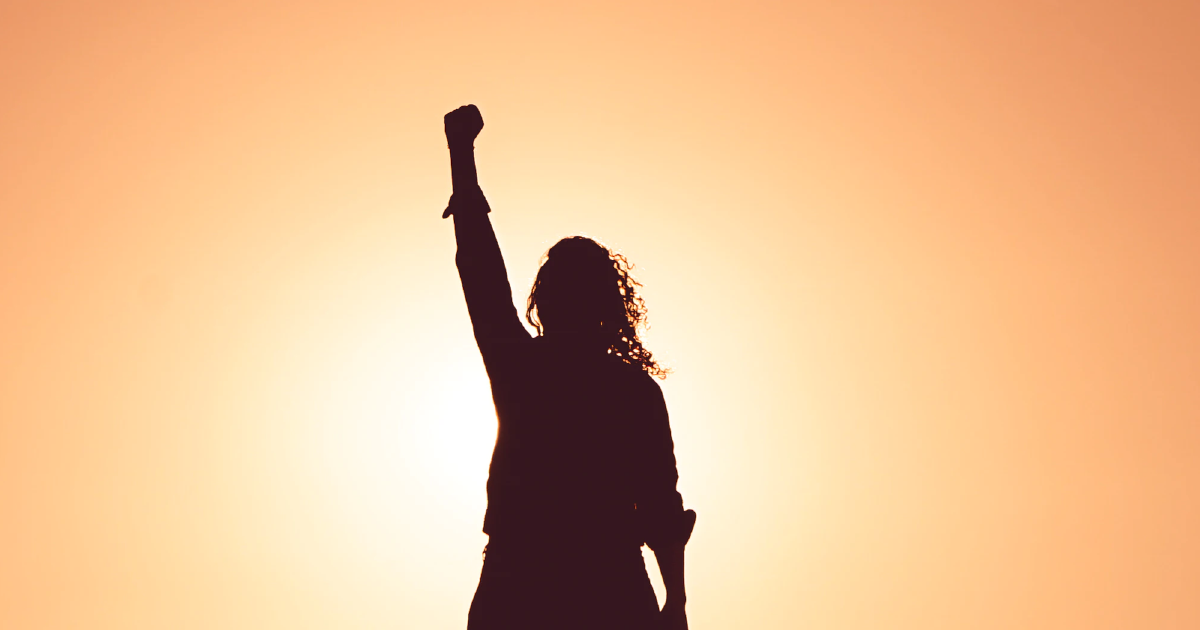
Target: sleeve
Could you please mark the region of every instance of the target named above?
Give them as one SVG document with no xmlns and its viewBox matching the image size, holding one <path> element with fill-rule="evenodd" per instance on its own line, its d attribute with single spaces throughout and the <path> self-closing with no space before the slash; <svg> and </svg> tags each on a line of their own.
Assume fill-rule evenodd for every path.
<svg viewBox="0 0 1200 630">
<path fill-rule="evenodd" d="M 515 308 L 505 266 L 494 231 L 488 217 L 490 208 L 481 190 L 476 188 L 467 194 L 456 193 L 452 195 L 447 213 L 453 213 L 457 248 L 456 261 L 475 337 L 485 361 L 489 365 L 490 351 L 499 344 L 527 340 L 531 337 L 521 323 Z"/>
<path fill-rule="evenodd" d="M 642 428 L 640 438 L 643 444 L 640 455 L 641 462 L 639 478 L 636 485 L 636 509 L 644 541 L 653 549 L 667 543 L 686 543 L 694 526 L 695 513 L 690 510 L 684 511 L 681 494 L 676 489 L 678 476 L 668 415 L 664 397 L 658 384 L 646 377 L 648 382 L 646 400 L 648 414 Z"/>
</svg>

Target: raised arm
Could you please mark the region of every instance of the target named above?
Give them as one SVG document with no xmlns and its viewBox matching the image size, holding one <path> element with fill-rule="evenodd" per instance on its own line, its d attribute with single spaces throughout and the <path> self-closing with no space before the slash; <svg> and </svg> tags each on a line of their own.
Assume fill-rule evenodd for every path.
<svg viewBox="0 0 1200 630">
<path fill-rule="evenodd" d="M 478 184 L 473 143 L 484 124 L 479 111 L 474 105 L 466 105 L 446 114 L 444 120 L 451 161 L 453 192 L 449 205 L 443 214 L 443 218 L 453 215 L 457 247 L 456 260 L 475 336 L 487 365 L 491 349 L 499 343 L 529 339 L 529 334 L 521 324 L 512 300 L 512 294 L 501 252 L 488 216 L 490 208 Z"/>
</svg>

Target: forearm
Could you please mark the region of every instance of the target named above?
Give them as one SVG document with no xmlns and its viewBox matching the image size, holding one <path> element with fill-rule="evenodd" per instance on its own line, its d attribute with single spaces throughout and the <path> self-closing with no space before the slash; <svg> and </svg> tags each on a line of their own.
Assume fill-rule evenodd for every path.
<svg viewBox="0 0 1200 630">
<path fill-rule="evenodd" d="M 490 208 L 478 184 L 472 139 L 448 138 L 453 188 L 451 202 L 444 216 L 453 215 L 457 249 L 457 264 L 462 274 L 469 304 L 473 293 L 493 293 L 503 289 L 505 301 L 511 303 L 511 294 L 503 261 L 494 231 L 487 216 Z M 467 288 L 472 285 L 481 287 L 477 292 Z"/>
<path fill-rule="evenodd" d="M 686 596 L 684 576 L 684 566 L 685 546 L 690 538 L 696 521 L 696 514 L 694 510 L 684 510 L 675 517 L 667 517 L 659 515 L 651 531 L 652 537 L 647 539 L 647 543 L 654 552 L 667 594 L 667 601 L 677 606 L 686 603 Z"/>
<path fill-rule="evenodd" d="M 681 542 L 658 545 L 660 546 L 653 549 L 667 594 L 667 601 L 679 606 L 686 602 L 686 596 L 684 578 L 684 561 L 685 545 Z"/>
<path fill-rule="evenodd" d="M 469 194 L 478 188 L 478 182 L 473 143 L 461 141 L 453 141 L 449 146 L 453 190 L 453 194 Z"/>
</svg>

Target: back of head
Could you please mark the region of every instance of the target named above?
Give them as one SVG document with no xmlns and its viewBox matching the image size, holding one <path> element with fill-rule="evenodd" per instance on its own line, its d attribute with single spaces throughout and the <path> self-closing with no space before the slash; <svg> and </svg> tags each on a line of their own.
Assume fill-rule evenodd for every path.
<svg viewBox="0 0 1200 630">
<path fill-rule="evenodd" d="M 646 306 L 636 290 L 640 285 L 630 276 L 628 260 L 590 238 L 575 236 L 562 239 L 550 248 L 534 282 L 529 298 L 526 316 L 528 321 L 547 337 L 561 337 L 572 336 L 592 342 L 626 362 L 640 367 L 653 375 L 663 377 L 667 372 L 654 361 L 650 352 L 643 347 L 638 336 L 638 328 L 645 326 Z"/>
</svg>

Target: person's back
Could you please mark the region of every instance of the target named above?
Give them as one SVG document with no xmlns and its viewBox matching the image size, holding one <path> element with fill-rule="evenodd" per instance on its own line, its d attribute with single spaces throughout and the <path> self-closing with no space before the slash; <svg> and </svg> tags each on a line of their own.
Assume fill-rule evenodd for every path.
<svg viewBox="0 0 1200 630">
<path fill-rule="evenodd" d="M 567 237 L 550 249 L 535 281 L 526 316 L 540 334 L 533 338 L 517 318 L 503 261 L 487 214 L 491 211 L 476 181 L 472 142 L 483 125 L 477 109 L 470 105 L 446 115 L 446 132 L 451 151 L 454 193 L 443 217 L 453 215 L 458 252 L 456 258 L 473 330 L 490 380 L 499 426 L 488 482 L 488 507 L 483 529 L 489 536 L 482 575 L 469 615 L 468 628 L 653 628 L 686 628 L 682 551 L 694 525 L 695 513 L 682 507 L 667 411 L 661 390 L 650 374 L 666 375 L 636 335 L 646 312 L 624 258 L 586 237 Z M 667 603 L 660 614 L 639 549 L 644 541 L 654 549 L 667 591 Z"/>
<path fill-rule="evenodd" d="M 675 491 L 675 468 L 661 390 L 649 375 L 614 356 L 548 337 L 540 337 L 509 346 L 505 356 L 494 359 L 504 366 L 492 380 L 499 425 L 488 485 L 489 504 L 484 529 L 492 538 L 581 541 L 594 545 L 641 543 L 646 539 L 637 520 L 636 506 L 667 502 L 682 503 Z"/>
</svg>

